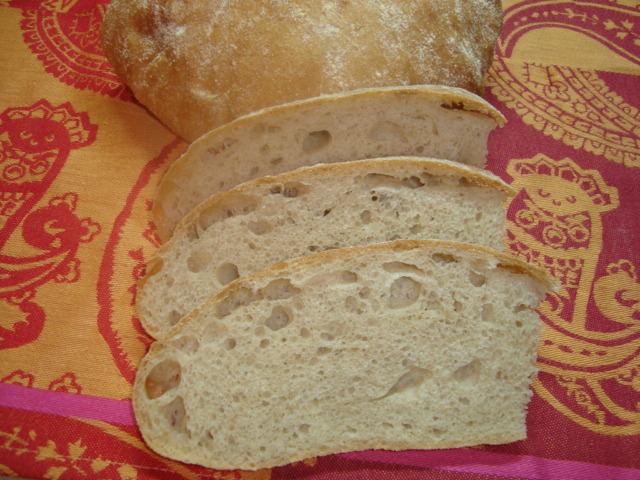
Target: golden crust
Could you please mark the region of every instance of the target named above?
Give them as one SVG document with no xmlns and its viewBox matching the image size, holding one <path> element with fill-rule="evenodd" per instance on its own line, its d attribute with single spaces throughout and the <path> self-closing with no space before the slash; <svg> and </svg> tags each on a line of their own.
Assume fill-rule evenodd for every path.
<svg viewBox="0 0 640 480">
<path fill-rule="evenodd" d="M 496 40 L 503 24 L 500 0 L 419 0 L 396 2 L 389 0 L 303 2 L 288 0 L 260 2 L 205 0 L 144 0 L 138 1 L 114 0 L 106 12 L 103 33 L 104 51 L 117 73 L 145 106 L 178 135 L 190 141 L 215 128 L 252 111 L 300 99 L 364 88 L 406 85 L 437 84 L 461 87 L 475 93 L 482 93 L 482 79 L 490 65 Z"/>
</svg>

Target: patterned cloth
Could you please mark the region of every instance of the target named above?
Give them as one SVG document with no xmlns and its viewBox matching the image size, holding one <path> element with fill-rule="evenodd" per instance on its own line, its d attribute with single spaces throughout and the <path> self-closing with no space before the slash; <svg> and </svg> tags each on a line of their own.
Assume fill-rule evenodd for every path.
<svg viewBox="0 0 640 480">
<path fill-rule="evenodd" d="M 159 244 L 148 213 L 161 175 L 187 146 L 138 105 L 104 60 L 100 44 L 100 26 L 108 0 L 0 0 L 0 474 L 43 479 L 310 479 L 435 479 L 440 480 L 541 479 L 635 479 L 640 477 L 640 179 L 640 0 L 504 0 L 505 25 L 486 84 L 486 97 L 508 117 L 508 124 L 491 135 L 488 167 L 520 191 L 509 208 L 506 243 L 513 252 L 548 269 L 564 286 L 539 306 L 544 328 L 539 353 L 540 373 L 528 415 L 529 439 L 508 445 L 428 452 L 372 451 L 324 457 L 262 472 L 218 472 L 163 459 L 147 449 L 135 425 L 129 396 L 135 369 L 150 342 L 134 315 L 135 283 L 143 275 L 145 262 Z"/>
</svg>

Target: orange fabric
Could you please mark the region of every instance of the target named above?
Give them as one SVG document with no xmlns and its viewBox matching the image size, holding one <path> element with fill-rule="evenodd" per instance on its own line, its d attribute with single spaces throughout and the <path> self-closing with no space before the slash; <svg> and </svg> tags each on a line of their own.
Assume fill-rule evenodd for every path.
<svg viewBox="0 0 640 480">
<path fill-rule="evenodd" d="M 187 146 L 139 105 L 110 69 L 100 49 L 100 25 L 108 0 L 0 0 L 0 384 L 27 388 L 12 390 L 11 407 L 6 389 L 0 392 L 0 474 L 38 478 L 234 478 L 257 479 L 414 478 L 419 479 L 564 478 L 557 469 L 576 465 L 576 478 L 598 478 L 589 468 L 610 467 L 619 470 L 592 470 L 640 479 L 640 223 L 640 96 L 640 0 L 504 0 L 505 25 L 486 84 L 486 97 L 507 116 L 508 124 L 491 135 L 488 167 L 520 191 L 508 210 L 507 248 L 547 269 L 563 282 L 561 291 L 548 297 L 539 309 L 544 327 L 539 353 L 540 376 L 535 383 L 529 418 L 529 439 L 511 445 L 470 449 L 478 454 L 479 464 L 411 462 L 363 460 L 334 456 L 260 472 L 217 472 L 163 459 L 148 450 L 134 425 L 57 414 L 56 406 L 37 406 L 29 392 L 46 392 L 64 400 L 63 392 L 91 399 L 122 401 L 125 413 L 135 369 L 150 342 L 134 316 L 135 286 L 158 242 L 148 213 L 161 175 Z M 481 463 L 511 457 L 514 467 L 495 464 L 495 477 Z"/>
</svg>

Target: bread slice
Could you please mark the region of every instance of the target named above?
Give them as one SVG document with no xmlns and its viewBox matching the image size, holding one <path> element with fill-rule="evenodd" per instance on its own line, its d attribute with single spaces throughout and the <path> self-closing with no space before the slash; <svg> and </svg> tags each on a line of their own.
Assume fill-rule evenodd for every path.
<svg viewBox="0 0 640 480">
<path fill-rule="evenodd" d="M 162 456 L 219 469 L 257 469 L 281 465 L 309 457 L 365 449 L 421 449 L 504 443 L 526 438 L 525 415 L 531 392 L 528 386 L 536 373 L 535 360 L 541 322 L 533 309 L 555 283 L 545 271 L 484 247 L 452 242 L 399 240 L 394 242 L 328 251 L 281 263 L 237 280 L 195 310 L 163 340 L 154 343 L 140 365 L 133 391 L 133 406 L 142 435 L 150 447 Z"/>
<path fill-rule="evenodd" d="M 211 132 L 194 142 L 182 156 L 171 166 L 160 185 L 154 206 L 153 217 L 161 240 L 166 241 L 178 222 L 193 208 L 212 195 L 257 177 L 276 174 L 303 166 L 369 158 L 405 155 L 417 155 L 436 158 L 444 158 L 479 167 L 484 167 L 489 132 L 505 120 L 495 108 L 479 97 L 460 89 L 436 86 L 360 90 L 344 94 L 329 95 L 270 108 L 248 115 Z"/>
<path fill-rule="evenodd" d="M 274 263 L 329 249 L 380 242 L 401 238 L 432 238 L 476 243 L 501 250 L 504 234 L 505 204 L 515 193 L 506 183 L 490 173 L 452 162 L 414 157 L 394 157 L 307 167 L 270 177 L 262 177 L 213 196 L 190 213 L 178 227 L 170 241 L 162 246 L 148 264 L 147 273 L 138 290 L 137 305 L 142 324 L 153 337 L 160 338 L 183 316 L 226 284 L 240 276 L 252 273 Z"/>
</svg>

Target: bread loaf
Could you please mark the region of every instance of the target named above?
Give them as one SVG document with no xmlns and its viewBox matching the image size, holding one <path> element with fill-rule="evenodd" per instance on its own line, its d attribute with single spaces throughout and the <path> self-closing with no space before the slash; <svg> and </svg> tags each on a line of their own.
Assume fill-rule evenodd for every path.
<svg viewBox="0 0 640 480">
<path fill-rule="evenodd" d="M 388 243 L 328 251 L 275 265 L 233 282 L 178 324 L 165 339 L 154 343 L 140 365 L 132 393 L 137 422 L 148 445 L 162 456 L 219 469 L 256 469 L 276 466 L 314 456 L 364 449 L 390 449 L 445 448 L 481 444 L 500 444 L 525 438 L 525 409 L 531 394 L 529 384 L 536 373 L 535 362 L 540 323 L 534 309 L 554 283 L 545 271 L 483 247 L 448 242 L 400 240 Z"/>
<path fill-rule="evenodd" d="M 256 1 L 236 0 L 112 0 L 105 13 L 103 27 L 103 49 L 115 71 L 132 90 L 137 99 L 178 135 L 190 141 L 238 117 L 263 108 L 306 98 L 364 88 L 424 84 L 438 84 L 461 87 L 476 93 L 480 93 L 483 76 L 489 67 L 502 22 L 501 2 L 497 0 L 362 0 L 357 2 L 301 0 Z"/>
<path fill-rule="evenodd" d="M 492 106 L 480 98 L 459 89 L 434 86 L 364 90 L 340 95 L 325 96 L 267 109 L 244 117 L 206 135 L 191 145 L 185 154 L 172 165 L 160 185 L 154 206 L 153 217 L 161 239 L 167 240 L 179 220 L 198 204 L 217 192 L 229 189 L 243 182 L 261 176 L 272 175 L 307 165 L 399 155 L 416 155 L 453 160 L 479 167 L 484 167 L 489 132 L 504 121 L 504 117 Z"/>
<path fill-rule="evenodd" d="M 329 249 L 380 242 L 401 238 L 432 238 L 475 243 L 502 250 L 505 211 L 503 206 L 516 192 L 495 176 L 477 169 L 448 161 L 409 157 L 397 157 L 307 167 L 275 176 L 257 179 L 216 195 L 198 206 L 179 225 L 170 241 L 162 246 L 148 264 L 147 273 L 138 290 L 137 307 L 144 329 L 154 337 L 161 338 L 180 318 L 232 280 L 264 268 L 270 264 Z"/>
</svg>

